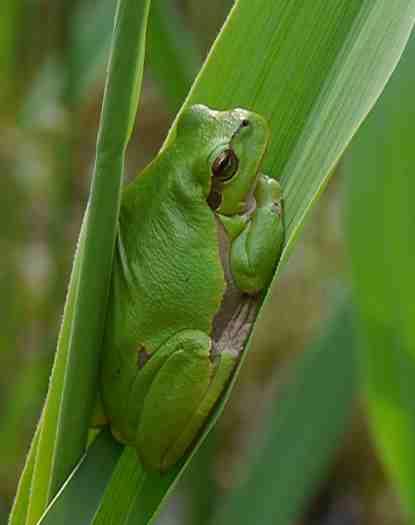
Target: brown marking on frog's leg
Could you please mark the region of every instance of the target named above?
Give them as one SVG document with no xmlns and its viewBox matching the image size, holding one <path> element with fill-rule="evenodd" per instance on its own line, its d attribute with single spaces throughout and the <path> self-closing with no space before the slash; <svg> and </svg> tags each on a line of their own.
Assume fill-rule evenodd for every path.
<svg viewBox="0 0 415 525">
<path fill-rule="evenodd" d="M 245 294 L 238 307 L 233 311 L 232 316 L 229 320 L 225 328 L 221 332 L 220 336 L 214 343 L 213 353 L 219 354 L 225 351 L 232 353 L 239 357 L 243 351 L 247 340 L 249 336 L 260 305 L 260 296 L 253 297 Z"/>
<path fill-rule="evenodd" d="M 150 355 L 146 350 L 145 346 L 141 344 L 140 344 L 137 349 L 137 368 L 142 369 L 150 357 Z"/>
</svg>

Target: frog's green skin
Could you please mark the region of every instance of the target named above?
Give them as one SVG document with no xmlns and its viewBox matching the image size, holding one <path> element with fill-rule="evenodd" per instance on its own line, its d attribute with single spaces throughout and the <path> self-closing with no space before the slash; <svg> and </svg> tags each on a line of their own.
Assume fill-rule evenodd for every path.
<svg viewBox="0 0 415 525">
<path fill-rule="evenodd" d="M 231 346 L 218 350 L 212 342 L 213 322 L 220 309 L 227 286 L 219 245 L 219 226 L 225 232 L 230 244 L 227 263 L 235 286 L 244 294 L 257 294 L 268 285 L 279 257 L 283 241 L 283 228 L 280 186 L 276 181 L 257 173 L 269 138 L 268 126 L 262 116 L 240 109 L 220 112 L 198 105 L 185 110 L 179 119 L 175 134 L 153 162 L 125 189 L 122 201 L 104 346 L 101 393 L 106 413 L 115 436 L 124 443 L 134 446 L 146 468 L 164 471 L 180 459 L 194 439 L 230 377 L 239 355 Z M 227 182 L 221 182 L 221 177 L 231 175 L 235 168 L 222 169 L 220 160 L 230 154 L 224 150 L 232 150 L 237 159 L 237 171 Z"/>
</svg>

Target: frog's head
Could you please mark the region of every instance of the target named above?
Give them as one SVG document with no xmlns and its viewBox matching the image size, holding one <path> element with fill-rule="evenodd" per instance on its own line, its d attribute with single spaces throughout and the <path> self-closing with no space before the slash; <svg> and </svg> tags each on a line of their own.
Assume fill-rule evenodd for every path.
<svg viewBox="0 0 415 525">
<path fill-rule="evenodd" d="M 186 109 L 180 117 L 177 128 L 177 142 L 186 141 L 186 151 L 192 151 L 191 156 L 198 161 L 192 166 L 192 170 L 202 182 L 205 189 L 208 204 L 215 212 L 227 216 L 245 213 L 250 206 L 258 175 L 258 171 L 267 146 L 270 132 L 267 123 L 264 118 L 257 114 L 243 109 L 235 109 L 228 111 L 214 111 L 202 105 L 195 105 Z"/>
</svg>

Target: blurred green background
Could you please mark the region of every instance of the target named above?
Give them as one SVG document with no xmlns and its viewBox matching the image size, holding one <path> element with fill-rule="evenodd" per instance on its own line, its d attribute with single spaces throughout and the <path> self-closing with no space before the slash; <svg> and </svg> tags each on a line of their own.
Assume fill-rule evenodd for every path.
<svg viewBox="0 0 415 525">
<path fill-rule="evenodd" d="M 115 0 L 64 0 L 60 1 L 4 0 L 0 6 L 0 268 L 0 426 L 0 524 L 6 522 L 19 475 L 44 398 L 63 307 L 72 259 L 89 186 Z M 245 459 L 264 424 L 267 402 L 286 379 L 286 364 L 323 333 L 337 303 L 351 287 L 348 244 L 345 240 L 343 207 L 347 194 L 344 182 L 351 178 L 347 165 L 341 165 L 308 222 L 273 297 L 258 325 L 254 343 L 224 416 L 196 458 L 160 523 L 207 524 L 211 510 L 231 489 L 243 483 Z M 151 18 L 147 66 L 137 128 L 128 153 L 128 174 L 129 178 L 155 155 L 170 124 L 231 5 L 232 1 L 212 0 L 208 3 L 183 0 L 167 3 L 156 0 L 153 10 L 165 14 Z M 303 524 L 401 524 L 401 512 L 397 497 L 382 471 L 369 435 L 362 404 L 356 403 L 355 415 L 339 447 L 336 459 L 305 514 Z M 159 61 L 159 47 L 177 45 L 175 59 Z M 399 89 L 388 101 L 399 106 Z M 413 44 L 404 57 L 407 62 L 415 51 Z M 379 121 L 379 135 L 388 133 Z"/>
</svg>

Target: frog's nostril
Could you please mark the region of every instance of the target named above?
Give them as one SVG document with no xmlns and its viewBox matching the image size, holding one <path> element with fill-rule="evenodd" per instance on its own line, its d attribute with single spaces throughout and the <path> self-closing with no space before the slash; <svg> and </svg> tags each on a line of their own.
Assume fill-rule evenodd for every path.
<svg viewBox="0 0 415 525">
<path fill-rule="evenodd" d="M 248 127 L 250 124 L 249 120 L 247 119 L 243 119 L 241 123 L 241 127 Z"/>
</svg>

